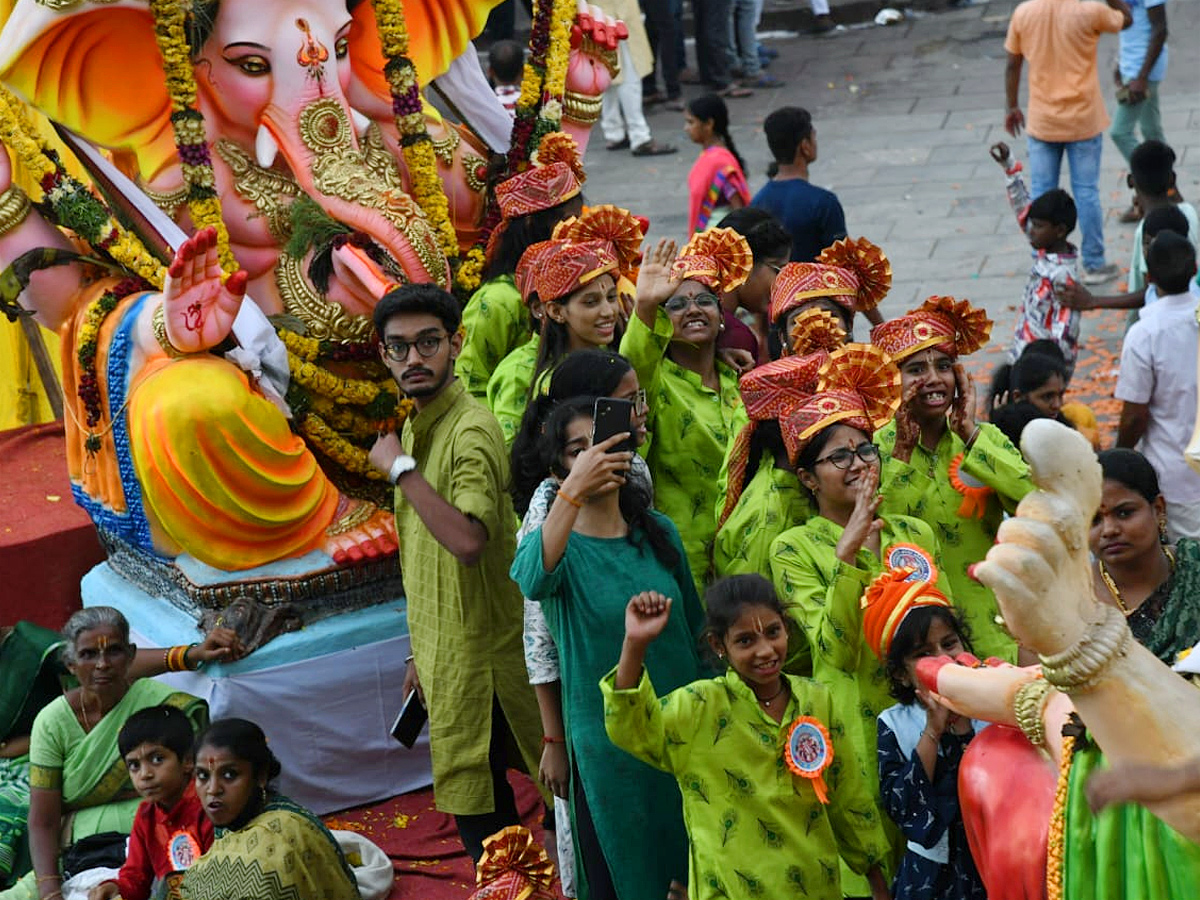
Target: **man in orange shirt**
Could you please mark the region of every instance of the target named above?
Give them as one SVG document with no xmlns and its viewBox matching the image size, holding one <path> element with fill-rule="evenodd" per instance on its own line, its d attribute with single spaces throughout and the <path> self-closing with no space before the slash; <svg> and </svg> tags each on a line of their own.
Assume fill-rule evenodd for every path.
<svg viewBox="0 0 1200 900">
<path fill-rule="evenodd" d="M 1010 21 L 1005 45 L 1008 55 L 1005 83 L 1007 106 L 1005 128 L 1014 137 L 1026 128 L 1032 193 L 1034 199 L 1058 186 L 1062 158 L 1065 152 L 1082 234 L 1083 283 L 1098 284 L 1113 279 L 1119 271 L 1115 264 L 1105 264 L 1102 209 L 1098 190 L 1103 133 L 1110 126 L 1097 72 L 1097 46 L 1101 33 L 1117 33 L 1132 24 L 1131 10 L 1124 0 L 1105 0 L 1104 4 L 1087 0 L 1026 0 L 1017 6 Z M 1018 95 L 1023 61 L 1029 60 L 1029 113 L 1027 121 L 1019 106 Z"/>
</svg>

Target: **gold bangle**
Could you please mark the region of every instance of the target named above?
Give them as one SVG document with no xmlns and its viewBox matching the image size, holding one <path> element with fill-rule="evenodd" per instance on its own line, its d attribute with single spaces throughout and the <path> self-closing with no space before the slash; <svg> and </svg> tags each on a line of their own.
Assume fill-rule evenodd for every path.
<svg viewBox="0 0 1200 900">
<path fill-rule="evenodd" d="M 1079 693 L 1093 688 L 1113 661 L 1124 654 L 1132 636 L 1124 615 L 1114 606 L 1104 605 L 1104 619 L 1096 625 L 1074 645 L 1059 653 L 1041 657 L 1042 667 L 1045 678 L 1052 686 L 1065 693 Z"/>
<path fill-rule="evenodd" d="M 172 358 L 179 358 L 185 354 L 172 344 L 166 330 L 164 306 L 160 303 L 155 310 L 152 316 L 152 329 L 157 342 L 166 354 Z"/>
<path fill-rule="evenodd" d="M 1014 716 L 1019 727 L 1034 746 L 1041 747 L 1045 745 L 1046 735 L 1042 714 L 1053 686 L 1044 678 L 1039 677 L 1022 684 L 1016 691 L 1013 703 Z"/>
<path fill-rule="evenodd" d="M 594 125 L 599 119 L 601 115 L 602 97 L 593 97 L 574 91 L 567 90 L 564 94 L 563 101 L 563 114 L 565 118 L 583 125 Z"/>
<path fill-rule="evenodd" d="M 21 224 L 28 216 L 31 209 L 31 202 L 27 194 L 18 186 L 14 184 L 0 194 L 0 236 L 6 234 Z"/>
</svg>

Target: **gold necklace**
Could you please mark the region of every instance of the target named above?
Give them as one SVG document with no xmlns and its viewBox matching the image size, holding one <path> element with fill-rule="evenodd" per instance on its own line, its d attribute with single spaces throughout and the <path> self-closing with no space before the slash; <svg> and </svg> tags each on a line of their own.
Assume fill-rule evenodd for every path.
<svg viewBox="0 0 1200 900">
<path fill-rule="evenodd" d="M 1121 593 L 1103 561 L 1098 559 L 1099 572 L 1108 590 L 1122 612 L 1127 617 L 1132 615 L 1136 608 L 1129 608 L 1122 597 Z M 1164 555 L 1169 564 L 1170 572 L 1173 573 L 1175 568 L 1175 556 L 1170 548 L 1160 545 Z"/>
</svg>

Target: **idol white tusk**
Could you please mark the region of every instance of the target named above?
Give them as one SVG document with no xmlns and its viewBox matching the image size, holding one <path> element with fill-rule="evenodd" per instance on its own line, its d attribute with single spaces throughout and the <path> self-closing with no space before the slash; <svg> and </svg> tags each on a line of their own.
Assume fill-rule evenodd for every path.
<svg viewBox="0 0 1200 900">
<path fill-rule="evenodd" d="M 360 137 L 364 137 L 372 122 L 366 115 L 351 107 L 350 110 L 350 115 L 354 128 L 355 133 Z"/>
<path fill-rule="evenodd" d="M 265 124 L 260 124 L 255 140 L 255 153 L 257 164 L 263 168 L 270 168 L 274 165 L 279 149 L 276 141 Z"/>
</svg>

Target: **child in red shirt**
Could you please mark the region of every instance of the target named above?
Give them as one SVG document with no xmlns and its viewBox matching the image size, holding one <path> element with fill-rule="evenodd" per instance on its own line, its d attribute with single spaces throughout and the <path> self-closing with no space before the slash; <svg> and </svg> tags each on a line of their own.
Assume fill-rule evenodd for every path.
<svg viewBox="0 0 1200 900">
<path fill-rule="evenodd" d="M 88 900 L 149 900 L 156 884 L 188 869 L 213 844 L 214 832 L 195 791 L 192 776 L 194 765 L 192 746 L 194 738 L 191 722 L 181 710 L 166 705 L 147 708 L 129 717 L 118 736 L 118 745 L 135 788 L 144 799 L 135 814 L 127 858 L 116 879 L 104 882 L 89 892 Z M 179 896 L 169 886 L 165 896 Z"/>
</svg>

